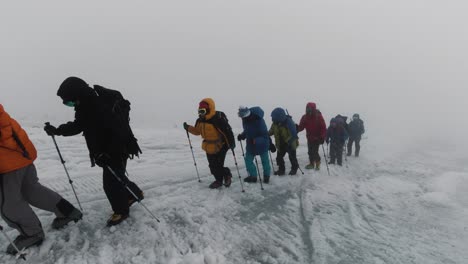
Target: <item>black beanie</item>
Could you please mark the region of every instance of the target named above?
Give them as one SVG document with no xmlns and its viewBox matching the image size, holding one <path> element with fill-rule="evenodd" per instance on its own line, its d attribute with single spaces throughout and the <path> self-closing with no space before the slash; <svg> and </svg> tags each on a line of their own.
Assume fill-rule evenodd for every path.
<svg viewBox="0 0 468 264">
<path fill-rule="evenodd" d="M 81 79 L 77 77 L 69 77 L 63 81 L 59 88 L 57 92 L 57 95 L 61 97 L 62 99 L 67 100 L 75 101 L 75 100 L 87 95 L 92 90 L 86 82 Z"/>
</svg>

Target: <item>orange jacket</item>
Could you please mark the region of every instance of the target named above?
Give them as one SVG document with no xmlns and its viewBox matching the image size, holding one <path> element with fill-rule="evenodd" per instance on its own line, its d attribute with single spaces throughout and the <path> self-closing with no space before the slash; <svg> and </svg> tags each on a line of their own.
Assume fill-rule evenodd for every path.
<svg viewBox="0 0 468 264">
<path fill-rule="evenodd" d="M 32 164 L 37 157 L 37 151 L 25 132 L 16 121 L 9 116 L 4 110 L 3 106 L 0 103 L 0 174 L 8 173 Z"/>
<path fill-rule="evenodd" d="M 208 154 L 215 154 L 219 152 L 227 141 L 226 135 L 212 124 L 208 122 L 215 117 L 216 113 L 215 102 L 210 98 L 206 98 L 201 101 L 206 102 L 209 106 L 209 112 L 206 116 L 204 120 L 198 119 L 195 126 L 189 126 L 188 131 L 189 132 L 194 135 L 201 135 L 203 139 L 202 145 L 202 149 Z"/>
</svg>

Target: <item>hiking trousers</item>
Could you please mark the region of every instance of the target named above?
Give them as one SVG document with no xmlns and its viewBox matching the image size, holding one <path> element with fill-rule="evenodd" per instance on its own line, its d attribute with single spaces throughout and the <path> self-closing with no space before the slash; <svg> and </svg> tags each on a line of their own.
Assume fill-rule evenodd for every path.
<svg viewBox="0 0 468 264">
<path fill-rule="evenodd" d="M 279 150 L 277 152 L 277 156 L 276 161 L 279 168 L 279 171 L 285 171 L 285 164 L 284 157 L 287 153 L 289 157 L 289 159 L 291 163 L 291 170 L 297 170 L 299 167 L 296 154 L 296 149 L 294 149 L 288 146 L 284 146 Z"/>
<path fill-rule="evenodd" d="M 347 149 L 347 154 L 350 155 L 352 154 L 353 143 L 355 143 L 355 156 L 359 156 L 360 150 L 360 143 L 361 139 L 359 138 L 354 138 L 356 139 L 350 138 L 348 142 Z"/>
<path fill-rule="evenodd" d="M 63 199 L 60 195 L 39 183 L 35 166 L 32 164 L 20 169 L 4 174 L 0 174 L 0 209 L 3 220 L 12 228 L 16 229 L 23 235 L 28 236 L 32 236 L 37 234 L 43 232 L 41 223 L 31 207 L 31 206 L 54 213 L 58 217 L 65 217 L 56 206 Z"/>
<path fill-rule="evenodd" d="M 247 152 L 245 158 L 244 158 L 246 166 L 247 172 L 248 170 L 248 175 L 251 176 L 257 177 L 257 171 L 256 166 L 254 162 L 255 155 L 254 155 L 249 152 Z M 269 152 L 267 151 L 260 155 L 262 164 L 263 172 L 263 176 L 270 176 L 271 170 L 270 162 L 269 157 Z"/>
<path fill-rule="evenodd" d="M 223 147 L 218 153 L 214 154 L 207 154 L 207 159 L 208 161 L 211 174 L 215 177 L 215 180 L 222 183 L 224 178 L 224 176 L 232 175 L 230 169 L 226 167 L 224 167 L 225 160 L 228 149 L 227 147 Z"/>
<path fill-rule="evenodd" d="M 320 143 L 318 142 L 308 142 L 308 152 L 310 164 L 314 164 L 316 162 L 320 162 L 321 160 L 321 158 L 319 152 Z"/>
<path fill-rule="evenodd" d="M 128 215 L 129 213 L 129 200 L 134 198 L 132 194 L 126 189 L 124 185 L 116 179 L 114 175 L 110 172 L 106 166 L 103 169 L 103 187 L 106 195 L 115 214 Z M 134 182 L 130 181 L 126 175 L 127 158 L 112 158 L 109 165 L 123 182 L 138 196 L 142 195 L 142 191 Z"/>
<path fill-rule="evenodd" d="M 330 163 L 334 164 L 337 160 L 338 165 L 342 165 L 343 151 L 344 145 L 345 144 L 341 143 L 332 142 L 330 146 Z"/>
</svg>

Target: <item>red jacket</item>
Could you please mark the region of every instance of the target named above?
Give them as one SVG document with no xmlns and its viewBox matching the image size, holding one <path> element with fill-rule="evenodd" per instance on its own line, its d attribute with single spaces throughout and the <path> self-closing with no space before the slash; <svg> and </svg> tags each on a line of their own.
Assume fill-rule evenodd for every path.
<svg viewBox="0 0 468 264">
<path fill-rule="evenodd" d="M 313 109 L 313 114 L 307 114 L 303 115 L 300 121 L 298 128 L 298 132 L 299 132 L 305 129 L 307 134 L 307 139 L 309 143 L 320 143 L 324 141 L 326 136 L 326 124 L 322 115 L 320 111 L 316 110 L 314 103 L 308 103 L 307 108 Z"/>
<path fill-rule="evenodd" d="M 0 174 L 8 173 L 27 166 L 33 163 L 37 156 L 37 152 L 32 143 L 29 139 L 26 133 L 15 120 L 10 117 L 4 110 L 3 106 L 0 103 Z"/>
</svg>

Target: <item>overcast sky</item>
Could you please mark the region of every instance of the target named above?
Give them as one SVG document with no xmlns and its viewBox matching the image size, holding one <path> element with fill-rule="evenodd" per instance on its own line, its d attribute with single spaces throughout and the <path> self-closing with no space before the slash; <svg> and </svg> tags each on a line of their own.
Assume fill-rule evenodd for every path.
<svg viewBox="0 0 468 264">
<path fill-rule="evenodd" d="M 462 139 L 468 134 L 467 123 L 468 18 L 466 1 L 398 0 L 310 0 L 296 1 L 260 0 L 210 1 L 206 0 L 162 1 L 42 1 L 3 1 L 0 11 L 1 46 L 0 53 L 0 101 L 8 111 L 19 119 L 29 118 L 39 125 L 48 120 L 64 121 L 73 117 L 73 110 L 62 105 L 56 94 L 59 85 L 67 76 L 77 76 L 92 84 L 98 84 L 121 91 L 133 104 L 132 116 L 136 126 L 169 127 L 195 121 L 198 102 L 205 97 L 212 97 L 217 103 L 218 109 L 226 112 L 235 127 L 241 124 L 235 113 L 239 105 L 262 105 L 270 121 L 269 115 L 275 106 L 286 107 L 298 122 L 308 101 L 316 102 L 328 121 L 336 113 L 351 115 L 358 111 L 374 133 L 405 134 Z"/>
</svg>

